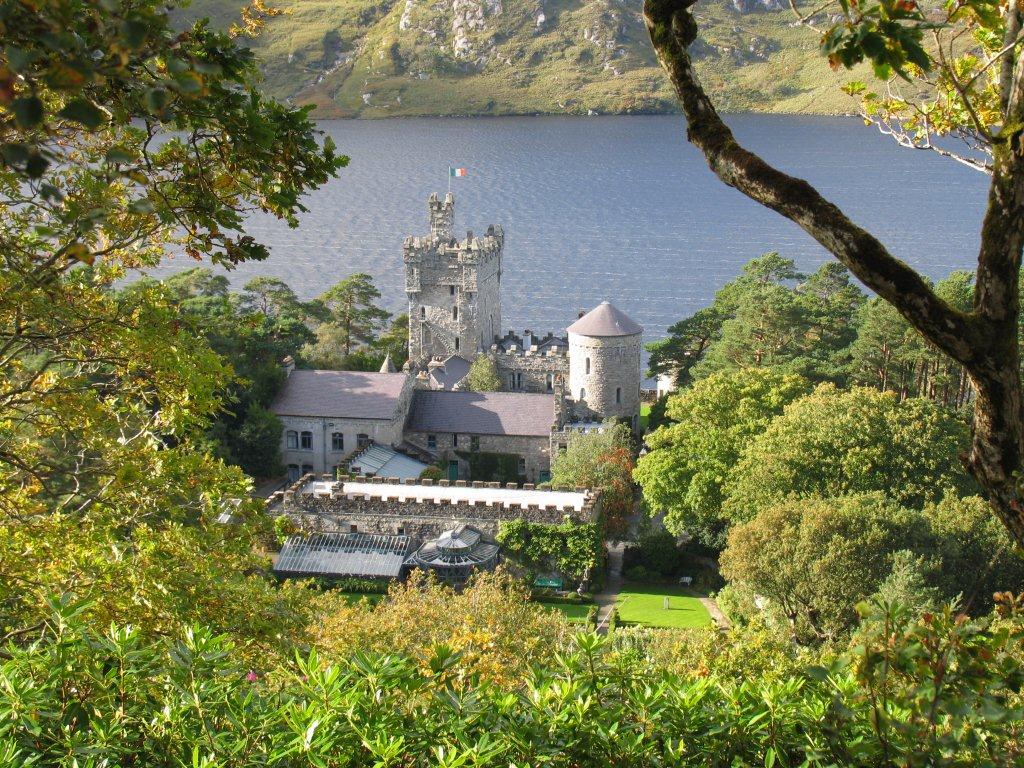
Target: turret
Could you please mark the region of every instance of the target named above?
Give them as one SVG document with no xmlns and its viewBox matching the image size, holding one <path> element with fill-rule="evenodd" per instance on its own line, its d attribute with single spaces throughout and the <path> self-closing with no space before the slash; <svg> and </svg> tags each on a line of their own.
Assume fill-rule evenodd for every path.
<svg viewBox="0 0 1024 768">
<path fill-rule="evenodd" d="M 453 234 L 454 214 L 454 200 L 453 196 L 449 191 L 442 202 L 436 193 L 432 193 L 428 200 L 430 234 L 432 238 L 447 241 L 451 239 Z"/>
<path fill-rule="evenodd" d="M 569 397 L 576 402 L 577 417 L 626 420 L 636 431 L 639 426 L 641 368 L 642 327 L 606 300 L 568 327 L 569 358 Z"/>
</svg>

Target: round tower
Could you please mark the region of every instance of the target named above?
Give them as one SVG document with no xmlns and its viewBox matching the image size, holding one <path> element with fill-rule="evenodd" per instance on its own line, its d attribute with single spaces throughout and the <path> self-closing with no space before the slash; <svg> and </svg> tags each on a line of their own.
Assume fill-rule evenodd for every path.
<svg viewBox="0 0 1024 768">
<path fill-rule="evenodd" d="M 597 307 L 584 315 L 568 328 L 569 360 L 569 395 L 577 403 L 577 416 L 601 419 L 621 419 L 628 422 L 635 431 L 639 426 L 641 367 L 642 327 L 605 300 Z"/>
</svg>

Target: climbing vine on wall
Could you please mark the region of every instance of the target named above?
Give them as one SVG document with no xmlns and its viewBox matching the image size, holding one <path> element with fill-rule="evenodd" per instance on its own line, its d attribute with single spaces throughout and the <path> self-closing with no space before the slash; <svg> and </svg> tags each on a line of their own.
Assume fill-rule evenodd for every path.
<svg viewBox="0 0 1024 768">
<path fill-rule="evenodd" d="M 538 572 L 557 572 L 574 581 L 581 581 L 587 573 L 592 577 L 598 569 L 601 547 L 600 525 L 596 523 L 582 523 L 566 522 L 555 526 L 528 522 L 524 520 L 502 521 L 497 537 L 506 554 L 510 555 L 525 567 Z"/>
</svg>

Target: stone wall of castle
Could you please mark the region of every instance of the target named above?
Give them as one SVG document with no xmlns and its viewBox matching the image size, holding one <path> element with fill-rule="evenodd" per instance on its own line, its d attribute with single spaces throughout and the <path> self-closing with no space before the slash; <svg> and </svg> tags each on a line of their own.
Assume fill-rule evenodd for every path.
<svg viewBox="0 0 1024 768">
<path fill-rule="evenodd" d="M 500 278 L 504 235 L 500 226 L 491 225 L 483 237 L 475 237 L 470 231 L 464 241 L 455 241 L 452 237 L 454 202 L 450 193 L 442 203 L 433 194 L 428 202 L 430 213 L 431 235 L 427 237 L 407 237 L 403 245 L 410 324 L 410 360 L 419 365 L 435 357 L 442 358 L 456 354 L 470 360 L 489 347 L 492 337 L 500 330 Z"/>
<path fill-rule="evenodd" d="M 502 391 L 515 391 L 539 393 L 553 393 L 562 388 L 569 372 L 569 360 L 567 354 L 560 352 L 553 352 L 545 354 L 533 352 L 503 351 L 492 345 L 489 355 L 493 362 L 502 384 Z"/>
<path fill-rule="evenodd" d="M 592 337 L 569 333 L 570 360 L 569 394 L 574 403 L 575 414 L 578 419 L 592 418 L 596 420 L 621 419 L 629 421 L 637 429 L 640 406 L 641 360 L 642 339 L 640 334 L 610 337 Z"/>
<path fill-rule="evenodd" d="M 470 467 L 468 460 L 462 455 L 475 451 L 487 453 L 499 453 L 516 455 L 521 459 L 520 474 L 524 481 L 532 483 L 542 482 L 550 477 L 550 436 L 479 435 L 406 431 L 404 440 L 430 454 L 435 455 L 447 462 L 456 460 L 459 465 L 459 478 L 468 479 Z"/>
<path fill-rule="evenodd" d="M 508 502 L 454 501 L 445 489 L 458 488 L 502 489 L 498 483 L 475 483 L 439 481 L 436 486 L 430 481 L 420 481 L 415 493 L 420 499 L 399 500 L 399 495 L 410 491 L 409 485 L 377 478 L 359 478 L 365 492 L 345 493 L 346 483 L 318 483 L 325 488 L 309 492 L 310 478 L 304 478 L 271 500 L 305 530 L 402 534 L 424 539 L 433 538 L 459 524 L 471 525 L 491 536 L 496 535 L 502 521 L 522 519 L 530 522 L 555 525 L 565 521 L 592 522 L 598 519 L 601 496 L 596 492 L 546 495 L 550 497 L 584 498 L 582 504 L 562 503 L 541 504 Z M 509 486 L 507 497 L 513 499 L 534 486 Z"/>
</svg>

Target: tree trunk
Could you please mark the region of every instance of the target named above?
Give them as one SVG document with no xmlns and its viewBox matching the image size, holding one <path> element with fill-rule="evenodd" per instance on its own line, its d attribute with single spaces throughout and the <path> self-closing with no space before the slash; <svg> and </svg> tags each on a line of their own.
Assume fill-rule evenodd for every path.
<svg viewBox="0 0 1024 768">
<path fill-rule="evenodd" d="M 1002 82 L 1005 113 L 1002 123 L 1010 133 L 994 145 L 993 174 L 978 261 L 974 310 L 967 314 L 944 302 L 918 273 L 888 252 L 882 242 L 858 226 L 806 181 L 784 174 L 741 146 L 723 121 L 696 77 L 687 48 L 697 37 L 698 27 L 689 9 L 697 0 L 645 0 L 644 17 L 656 52 L 675 89 L 687 123 L 687 139 L 703 153 L 712 171 L 726 184 L 798 224 L 849 269 L 861 281 L 900 312 L 930 343 L 965 367 L 976 392 L 972 445 L 964 462 L 988 494 L 993 510 L 1018 544 L 1024 545 L 1024 509 L 1015 485 L 1022 455 L 1022 423 L 1018 339 L 1018 282 L 1024 236 L 1024 155 L 1020 146 L 1024 120 L 1024 58 L 1001 71 L 1012 73 L 1013 82 Z M 916 364 L 908 373 L 911 378 L 916 372 Z"/>
</svg>

